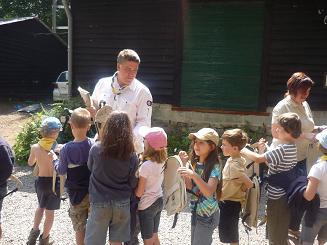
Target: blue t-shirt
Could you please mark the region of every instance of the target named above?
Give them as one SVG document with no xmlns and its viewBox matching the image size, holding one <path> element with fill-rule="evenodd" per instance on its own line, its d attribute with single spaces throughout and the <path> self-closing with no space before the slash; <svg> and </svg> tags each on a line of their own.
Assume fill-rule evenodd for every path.
<svg viewBox="0 0 327 245">
<path fill-rule="evenodd" d="M 215 195 L 214 195 L 210 197 L 206 197 L 200 193 L 200 191 L 197 185 L 192 181 L 193 186 L 192 188 L 192 192 L 200 196 L 198 201 L 198 197 L 194 195 L 191 195 L 191 200 L 190 207 L 193 211 L 197 201 L 196 213 L 201 216 L 204 217 L 208 217 L 215 213 L 218 209 L 218 203 L 216 199 Z M 209 178 L 216 178 L 220 181 L 221 177 L 219 165 L 214 165 L 214 166 L 210 174 Z M 204 164 L 202 163 L 197 163 L 195 167 L 195 172 L 199 175 L 201 176 L 203 172 L 204 168 Z"/>
<path fill-rule="evenodd" d="M 94 142 L 92 139 L 88 138 L 83 141 L 78 142 L 74 141 L 69 142 L 64 145 L 60 151 L 60 155 L 58 160 L 54 162 L 54 166 L 59 175 L 63 175 L 67 174 L 67 178 L 65 184 L 69 197 L 70 201 L 74 206 L 80 203 L 88 193 L 89 182 L 90 176 L 90 172 L 87 166 L 87 163 L 90 149 Z"/>
</svg>

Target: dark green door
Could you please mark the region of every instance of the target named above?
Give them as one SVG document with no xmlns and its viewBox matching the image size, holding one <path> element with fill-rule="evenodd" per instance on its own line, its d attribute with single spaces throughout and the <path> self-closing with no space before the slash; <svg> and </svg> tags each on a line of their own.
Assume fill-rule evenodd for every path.
<svg viewBox="0 0 327 245">
<path fill-rule="evenodd" d="M 261 74 L 261 69 L 264 19 L 264 4 L 260 2 L 247 2 L 243 3 L 235 2 L 208 2 L 196 3 L 189 2 L 187 5 L 184 28 L 184 41 L 182 71 L 181 96 L 181 106 L 185 107 L 219 109 L 225 110 L 254 111 L 258 109 L 259 89 Z"/>
</svg>

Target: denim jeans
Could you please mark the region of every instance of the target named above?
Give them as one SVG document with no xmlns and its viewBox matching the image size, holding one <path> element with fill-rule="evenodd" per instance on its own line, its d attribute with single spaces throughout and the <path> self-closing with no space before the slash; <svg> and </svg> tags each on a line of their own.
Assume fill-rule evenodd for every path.
<svg viewBox="0 0 327 245">
<path fill-rule="evenodd" d="M 124 242 L 129 241 L 130 237 L 130 199 L 125 200 L 119 201 L 112 200 L 108 202 L 104 203 L 91 203 L 90 209 L 90 213 L 89 217 L 87 221 L 85 239 L 85 245 L 106 245 L 106 237 L 109 228 L 109 240 L 112 242 Z"/>
<path fill-rule="evenodd" d="M 191 244 L 194 245 L 200 245 L 198 244 L 204 245 L 208 245 L 212 244 L 212 236 L 214 229 L 218 226 L 219 220 L 219 210 L 216 211 L 216 212 L 209 217 L 205 217 L 205 218 L 198 215 L 194 212 L 192 212 L 191 237 Z"/>
</svg>

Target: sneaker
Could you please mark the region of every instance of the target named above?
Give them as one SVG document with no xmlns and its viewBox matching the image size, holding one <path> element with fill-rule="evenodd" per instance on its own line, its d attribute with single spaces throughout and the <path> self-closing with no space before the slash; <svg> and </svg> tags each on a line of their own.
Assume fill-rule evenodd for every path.
<svg viewBox="0 0 327 245">
<path fill-rule="evenodd" d="M 50 234 L 47 238 L 43 239 L 42 240 L 42 235 L 44 234 L 41 234 L 39 238 L 39 245 L 50 245 L 54 244 L 54 241 L 50 238 Z"/>
<path fill-rule="evenodd" d="M 40 230 L 36 230 L 32 229 L 31 230 L 29 234 L 28 241 L 26 244 L 27 245 L 35 245 L 36 243 L 36 241 L 38 237 L 40 234 Z"/>
</svg>

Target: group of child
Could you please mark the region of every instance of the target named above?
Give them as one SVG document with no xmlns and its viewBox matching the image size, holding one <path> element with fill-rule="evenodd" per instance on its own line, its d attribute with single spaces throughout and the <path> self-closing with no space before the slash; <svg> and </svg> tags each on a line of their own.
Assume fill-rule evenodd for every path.
<svg viewBox="0 0 327 245">
<path fill-rule="evenodd" d="M 164 205 L 162 185 L 164 164 L 167 158 L 167 135 L 162 128 L 141 127 L 139 132 L 144 138 L 144 151 L 139 165 L 139 157 L 135 153 L 133 143 L 133 134 L 130 121 L 126 113 L 115 111 L 110 114 L 100 131 L 99 140 L 95 142 L 86 136 L 92 122 L 90 114 L 86 109 L 78 108 L 73 111 L 69 122 L 74 137 L 73 141 L 61 146 L 55 143 L 62 125 L 57 118 L 48 118 L 43 121 L 41 127 L 42 140 L 32 146 L 28 164 L 38 166 L 38 177 L 35 184 L 39 206 L 35 212 L 34 223 L 29 235 L 27 244 L 35 244 L 38 238 L 40 244 L 52 244 L 49 234 L 54 220 L 54 210 L 59 209 L 60 203 L 59 178 L 53 179 L 53 170 L 60 175 L 67 175 L 66 186 L 70 202 L 69 215 L 72 221 L 77 244 L 96 245 L 105 244 L 108 230 L 110 244 L 121 244 L 129 241 L 134 228 L 131 224 L 131 213 L 130 204 L 132 193 L 139 197 L 138 214 L 142 238 L 145 244 L 160 244 L 158 233 L 161 213 Z M 253 187 L 253 183 L 246 173 L 244 157 L 268 165 L 268 175 L 272 176 L 292 170 L 297 162 L 295 140 L 301 135 L 301 121 L 295 113 L 285 113 L 278 118 L 277 137 L 283 144 L 262 154 L 255 153 L 244 148 L 248 141 L 247 136 L 241 129 L 233 129 L 223 132 L 221 148 L 224 155 L 229 157 L 223 168 L 218 156 L 219 136 L 214 129 L 204 128 L 195 133 L 190 133 L 188 138 L 192 141 L 190 155 L 182 150 L 179 155 L 184 165 L 178 169 L 190 193 L 190 208 L 192 212 L 191 225 L 191 244 L 211 244 L 213 231 L 218 225 L 219 237 L 222 243 L 239 244 L 238 224 L 241 208 L 247 190 Z M 320 207 L 317 219 L 312 227 L 302 227 L 302 244 L 312 244 L 318 232 L 320 241 L 326 240 L 327 214 L 327 180 L 327 134 L 326 130 L 317 136 L 321 150 L 325 154 L 309 173 L 309 182 L 304 194 L 304 199 L 311 200 L 317 192 L 320 196 Z M 267 216 L 267 228 L 270 244 L 279 245 L 287 244 L 287 237 L 289 218 L 289 209 L 283 188 L 269 184 L 268 189 Z M 42 235 L 39 228 L 44 213 L 45 218 Z M 265 143 L 263 139 L 259 143 L 260 150 L 264 149 Z M 221 187 L 221 195 L 218 201 L 217 190 Z M 60 151 L 59 158 L 54 152 Z"/>
</svg>

